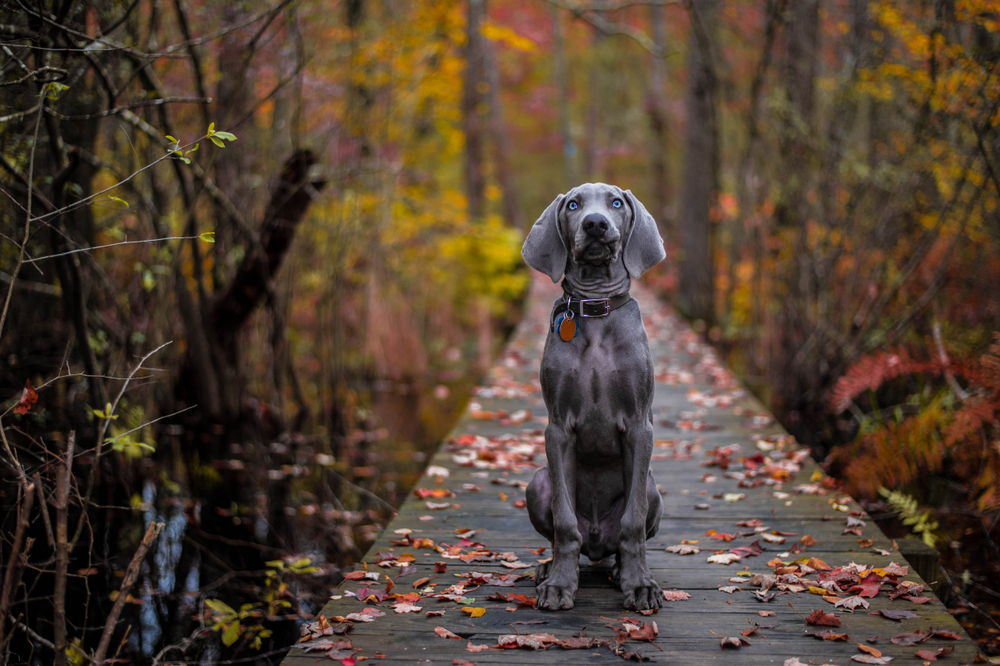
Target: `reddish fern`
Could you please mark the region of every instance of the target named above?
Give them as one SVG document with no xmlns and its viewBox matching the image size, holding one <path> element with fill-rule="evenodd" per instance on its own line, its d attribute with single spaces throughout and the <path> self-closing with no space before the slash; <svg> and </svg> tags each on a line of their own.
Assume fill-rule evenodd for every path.
<svg viewBox="0 0 1000 666">
<path fill-rule="evenodd" d="M 833 412 L 839 413 L 845 410 L 854 398 L 865 391 L 876 390 L 886 382 L 902 375 L 922 373 L 940 374 L 951 368 L 952 363 L 947 366 L 938 361 L 914 359 L 907 349 L 899 348 L 893 351 L 879 352 L 872 355 L 863 357 L 850 366 L 847 371 L 836 383 L 831 392 L 829 403 Z"/>
</svg>

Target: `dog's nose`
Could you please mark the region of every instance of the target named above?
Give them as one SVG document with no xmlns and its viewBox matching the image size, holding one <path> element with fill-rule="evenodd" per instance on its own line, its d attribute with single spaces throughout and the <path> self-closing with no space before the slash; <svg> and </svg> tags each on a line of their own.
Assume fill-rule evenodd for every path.
<svg viewBox="0 0 1000 666">
<path fill-rule="evenodd" d="M 598 237 L 603 236 L 608 229 L 609 225 L 607 218 L 601 214 L 597 213 L 589 213 L 584 219 L 582 225 L 583 230 L 590 236 Z"/>
</svg>

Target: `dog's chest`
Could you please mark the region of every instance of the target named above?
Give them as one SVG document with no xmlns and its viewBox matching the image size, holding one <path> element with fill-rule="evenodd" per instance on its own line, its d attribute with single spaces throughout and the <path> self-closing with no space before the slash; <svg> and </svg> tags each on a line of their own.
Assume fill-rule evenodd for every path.
<svg viewBox="0 0 1000 666">
<path fill-rule="evenodd" d="M 580 335 L 569 341 L 563 341 L 555 331 L 549 334 L 541 366 L 541 380 L 544 398 L 549 411 L 550 420 L 581 431 L 592 432 L 596 438 L 606 438 L 622 428 L 625 422 L 647 411 L 651 399 L 652 365 L 646 336 L 639 317 L 633 323 L 631 313 L 622 313 L 621 319 L 586 319 L 582 322 Z"/>
</svg>

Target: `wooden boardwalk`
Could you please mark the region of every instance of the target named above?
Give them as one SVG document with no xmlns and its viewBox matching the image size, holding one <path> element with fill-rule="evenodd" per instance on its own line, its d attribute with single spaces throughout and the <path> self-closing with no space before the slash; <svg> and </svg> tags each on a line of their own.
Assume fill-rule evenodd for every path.
<svg viewBox="0 0 1000 666">
<path fill-rule="evenodd" d="M 417 488 L 356 569 L 379 574 L 378 580 L 346 580 L 322 612 L 325 619 L 311 624 L 313 650 L 293 649 L 282 666 L 368 659 L 379 662 L 455 664 L 614 663 L 641 655 L 661 664 L 719 664 L 848 664 L 855 655 L 872 659 L 866 663 L 922 663 L 916 651 L 953 648 L 944 663 L 971 664 L 977 654 L 975 646 L 929 588 L 890 601 L 890 594 L 923 583 L 914 568 L 934 577 L 936 559 L 923 544 L 894 546 L 851 499 L 827 489 L 816 466 L 748 392 L 744 392 L 685 323 L 635 283 L 632 292 L 640 301 L 656 364 L 654 474 L 665 500 L 660 532 L 647 543 L 648 562 L 664 590 L 688 593 L 689 598 L 665 602 L 660 612 L 647 617 L 621 609 L 622 594 L 609 581 L 610 561 L 594 566 L 581 559 L 581 582 L 574 610 L 550 613 L 532 608 L 534 564 L 548 555 L 547 542 L 532 529 L 523 505 L 524 487 L 544 460 L 543 430 L 546 420 L 537 375 L 551 304 L 560 289 L 536 278 L 524 321 Z M 836 607 L 833 593 L 819 594 L 820 574 L 837 578 L 845 591 L 854 584 L 844 566 L 878 570 L 866 580 L 869 608 Z M 558 643 L 582 634 L 606 643 L 565 650 Z M 835 616 L 841 626 L 807 624 L 806 619 L 817 610 Z M 914 617 L 896 621 L 871 612 L 910 611 Z M 891 563 L 907 566 L 904 554 L 912 559 L 907 574 L 893 577 Z M 708 561 L 733 552 L 743 557 L 727 565 Z M 395 584 L 390 593 L 409 596 L 383 599 L 388 574 Z M 674 545 L 701 551 L 684 555 L 666 550 Z M 636 640 L 651 631 L 653 621 L 658 631 L 654 641 Z M 513 639 L 511 635 L 546 634 L 550 637 Z M 742 647 L 721 647 L 727 636 Z M 520 640 L 522 647 L 497 648 Z M 730 542 L 710 535 L 735 535 Z M 808 635 L 831 631 L 826 639 Z M 351 613 L 359 620 L 340 622 Z"/>
</svg>

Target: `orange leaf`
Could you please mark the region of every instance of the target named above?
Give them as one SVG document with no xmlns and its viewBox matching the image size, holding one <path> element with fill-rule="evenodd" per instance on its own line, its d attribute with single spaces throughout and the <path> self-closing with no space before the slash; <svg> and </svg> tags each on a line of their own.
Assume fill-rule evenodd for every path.
<svg viewBox="0 0 1000 666">
<path fill-rule="evenodd" d="M 32 386 L 30 380 L 26 380 L 25 386 L 22 392 L 22 395 L 18 404 L 14 409 L 14 412 L 20 415 L 24 415 L 28 412 L 32 405 L 36 403 L 38 399 L 38 395 Z"/>
</svg>

